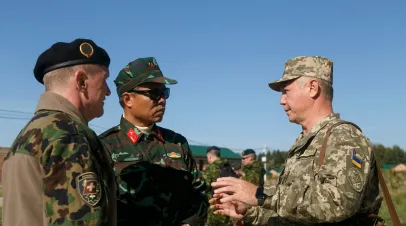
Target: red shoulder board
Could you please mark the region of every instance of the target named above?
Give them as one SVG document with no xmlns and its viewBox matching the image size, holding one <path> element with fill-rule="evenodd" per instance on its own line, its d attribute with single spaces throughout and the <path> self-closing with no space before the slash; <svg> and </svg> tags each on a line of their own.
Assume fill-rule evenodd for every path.
<svg viewBox="0 0 406 226">
<path fill-rule="evenodd" d="M 128 134 L 126 134 L 129 139 L 135 144 L 137 143 L 140 137 L 132 128 L 130 128 L 127 133 Z"/>
</svg>

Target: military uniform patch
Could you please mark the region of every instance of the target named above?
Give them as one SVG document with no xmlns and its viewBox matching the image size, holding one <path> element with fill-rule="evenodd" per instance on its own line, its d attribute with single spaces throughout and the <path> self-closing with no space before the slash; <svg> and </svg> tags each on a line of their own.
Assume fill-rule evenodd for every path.
<svg viewBox="0 0 406 226">
<path fill-rule="evenodd" d="M 347 173 L 347 177 L 350 184 L 352 188 L 358 192 L 361 192 L 364 185 L 364 180 L 362 174 L 355 168 L 350 168 Z"/>
<path fill-rule="evenodd" d="M 134 143 L 132 144 L 136 144 L 140 138 L 140 137 L 131 127 L 127 133 L 127 137 Z"/>
<path fill-rule="evenodd" d="M 353 149 L 352 156 L 352 163 L 357 167 L 361 169 L 362 167 L 362 160 L 356 156 L 356 151 L 357 150 Z"/>
<path fill-rule="evenodd" d="M 81 197 L 85 202 L 86 203 L 91 206 L 95 206 L 100 202 L 101 198 L 101 186 L 96 174 L 92 172 L 87 172 L 77 176 L 76 181 L 76 186 L 79 193 Z"/>
<path fill-rule="evenodd" d="M 170 152 L 172 153 L 168 154 L 168 157 L 171 158 L 181 158 L 181 155 L 180 154 L 175 152 Z"/>
</svg>

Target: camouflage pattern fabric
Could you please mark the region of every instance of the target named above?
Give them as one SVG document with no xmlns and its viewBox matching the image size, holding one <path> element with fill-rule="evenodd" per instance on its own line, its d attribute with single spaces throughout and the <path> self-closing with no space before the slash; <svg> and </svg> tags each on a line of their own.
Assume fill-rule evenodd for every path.
<svg viewBox="0 0 406 226">
<path fill-rule="evenodd" d="M 281 174 L 277 185 L 265 186 L 264 193 L 269 196 L 262 207 L 251 207 L 243 219 L 257 225 L 266 225 L 270 217 L 280 216 L 279 222 L 286 222 L 279 225 L 312 225 L 318 223 L 336 223 L 333 225 L 367 225 L 365 216 L 370 213 L 378 213 L 382 199 L 379 195 L 379 187 L 375 161 L 369 140 L 355 127 L 347 124 L 339 125 L 333 129 L 327 144 L 326 153 L 324 163 L 320 168 L 318 167 L 319 151 L 324 137 L 329 126 L 340 120 L 338 114 L 330 114 L 313 127 L 308 134 L 299 136 L 289 151 L 285 166 Z"/>
<path fill-rule="evenodd" d="M 276 81 L 269 83 L 269 87 L 274 90 L 279 92 L 281 87 L 284 83 L 302 76 L 311 77 L 321 79 L 333 85 L 333 63 L 330 59 L 318 56 L 300 56 L 288 60 L 285 64 L 285 69 L 282 78 Z"/>
<path fill-rule="evenodd" d="M 206 193 L 209 201 L 211 199 L 213 195 L 213 191 L 211 185 L 212 182 L 215 182 L 220 175 L 220 168 L 229 162 L 227 161 L 229 160 L 220 158 L 208 165 L 206 169 L 202 173 L 202 175 L 206 183 L 207 189 Z M 213 226 L 220 225 L 218 226 L 227 225 L 233 225 L 228 216 L 218 214 L 216 215 L 213 214 L 214 210 L 209 209 L 208 212 L 206 224 L 208 226 Z"/>
<path fill-rule="evenodd" d="M 119 97 L 125 92 L 129 91 L 133 88 L 143 83 L 151 82 L 155 82 L 165 84 L 177 84 L 176 80 L 165 77 L 164 76 L 155 58 L 153 57 L 146 57 L 144 58 L 139 58 L 131 62 L 124 67 L 119 73 L 117 77 L 114 81 L 117 89 L 117 93 Z"/>
<path fill-rule="evenodd" d="M 241 179 L 249 182 L 259 186 L 263 186 L 264 184 L 264 178 L 265 170 L 259 161 L 254 161 L 242 167 L 243 176 Z"/>
<path fill-rule="evenodd" d="M 108 130 L 99 136 L 112 157 L 116 174 L 116 179 L 119 186 L 118 197 L 118 225 L 178 225 L 185 223 L 192 225 L 204 225 L 209 204 L 205 194 L 206 185 L 197 168 L 186 139 L 181 135 L 170 130 L 155 125 L 149 134 L 143 133 L 122 116 L 120 124 Z"/>
<path fill-rule="evenodd" d="M 96 135 L 91 129 L 76 118 L 64 112 L 51 110 L 39 110 L 22 130 L 19 134 L 10 148 L 4 162 L 18 154 L 29 155 L 37 159 L 40 166 L 45 174 L 43 178 L 43 196 L 46 220 L 46 225 L 112 225 L 108 218 L 108 212 L 116 209 L 109 209 L 108 201 L 114 191 L 110 191 L 106 184 L 115 182 L 108 155 L 104 154 L 103 147 Z"/>
</svg>

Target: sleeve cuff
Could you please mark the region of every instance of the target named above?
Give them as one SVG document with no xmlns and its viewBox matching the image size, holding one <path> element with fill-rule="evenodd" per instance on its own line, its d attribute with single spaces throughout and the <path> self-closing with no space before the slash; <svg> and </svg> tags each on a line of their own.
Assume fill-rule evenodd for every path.
<svg viewBox="0 0 406 226">
<path fill-rule="evenodd" d="M 268 221 L 271 217 L 274 217 L 278 215 L 274 212 L 274 211 L 257 206 L 253 207 L 250 207 L 247 211 L 247 212 L 241 220 L 242 221 L 245 223 L 249 223 L 249 225 L 267 225 Z"/>
<path fill-rule="evenodd" d="M 264 186 L 264 191 L 263 191 L 265 195 L 272 197 L 273 196 L 276 194 L 277 186 L 278 185 L 273 185 L 269 186 Z"/>
</svg>

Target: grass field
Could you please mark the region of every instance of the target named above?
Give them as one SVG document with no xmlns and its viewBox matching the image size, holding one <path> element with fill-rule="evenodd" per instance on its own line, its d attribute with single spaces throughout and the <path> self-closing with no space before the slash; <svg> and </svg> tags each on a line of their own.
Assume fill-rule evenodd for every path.
<svg viewBox="0 0 406 226">
<path fill-rule="evenodd" d="M 385 172 L 384 175 L 391 197 L 398 215 L 402 224 L 402 226 L 406 226 L 406 173 L 395 173 Z M 390 215 L 385 202 L 383 202 L 380 211 L 380 216 L 386 221 L 386 225 L 393 225 L 391 220 Z"/>
<path fill-rule="evenodd" d="M 394 202 L 395 208 L 402 224 L 402 226 L 406 226 L 406 191 L 405 191 L 395 194 L 391 194 L 393 202 Z M 383 202 L 381 208 L 380 213 L 379 215 L 386 221 L 386 225 L 393 225 L 385 202 Z"/>
</svg>

